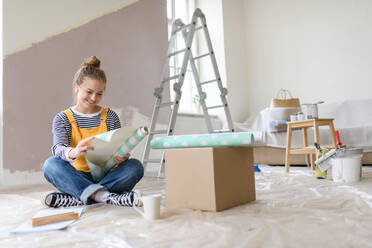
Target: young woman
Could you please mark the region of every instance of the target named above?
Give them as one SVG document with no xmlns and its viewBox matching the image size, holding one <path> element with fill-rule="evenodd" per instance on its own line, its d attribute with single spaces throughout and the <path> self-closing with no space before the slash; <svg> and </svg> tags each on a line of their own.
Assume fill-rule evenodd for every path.
<svg viewBox="0 0 372 248">
<path fill-rule="evenodd" d="M 98 106 L 105 92 L 106 82 L 106 76 L 104 71 L 100 67 L 100 61 L 94 55 L 85 61 L 82 66 L 76 73 L 73 82 L 73 87 L 76 104 L 68 109 L 57 114 L 53 121 L 53 130 L 54 140 L 52 150 L 53 156 L 46 160 L 43 166 L 44 177 L 61 192 L 54 192 L 47 195 L 44 201 L 47 206 L 52 207 L 63 207 L 83 205 L 98 202 L 116 205 L 126 206 L 139 205 L 140 192 L 132 190 L 137 183 L 143 176 L 143 166 L 137 159 L 130 159 L 128 155 L 124 157 L 115 157 L 116 166 L 100 181 L 96 184 L 92 179 L 89 168 L 85 159 L 86 152 L 95 149 L 88 144 L 93 138 L 92 136 L 121 127 L 120 121 L 116 113 L 112 110 L 106 107 Z"/>
</svg>

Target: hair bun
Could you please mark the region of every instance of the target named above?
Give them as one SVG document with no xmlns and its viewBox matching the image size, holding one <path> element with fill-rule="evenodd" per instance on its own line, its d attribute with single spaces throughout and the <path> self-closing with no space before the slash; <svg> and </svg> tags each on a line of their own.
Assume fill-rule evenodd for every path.
<svg viewBox="0 0 372 248">
<path fill-rule="evenodd" d="M 86 67 L 91 66 L 96 68 L 100 68 L 100 61 L 96 56 L 92 56 L 88 58 L 87 58 L 82 65 L 84 67 Z"/>
</svg>

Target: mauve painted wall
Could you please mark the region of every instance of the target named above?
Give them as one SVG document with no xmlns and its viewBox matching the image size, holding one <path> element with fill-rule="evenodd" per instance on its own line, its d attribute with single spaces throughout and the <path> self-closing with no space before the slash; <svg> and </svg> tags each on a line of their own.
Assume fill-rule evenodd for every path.
<svg viewBox="0 0 372 248">
<path fill-rule="evenodd" d="M 117 107 L 135 106 L 144 114 L 151 116 L 154 101 L 153 89 L 159 86 L 161 73 L 167 46 L 166 0 L 143 0 L 110 14 L 99 18 L 85 25 L 51 38 L 28 49 L 9 56 L 4 59 L 4 153 L 4 168 L 13 171 L 40 171 L 44 160 L 51 155 L 52 137 L 52 120 L 56 113 L 67 108 L 72 105 L 72 78 L 84 58 L 95 55 L 101 60 L 101 66 L 107 73 L 108 81 L 106 94 L 103 105 Z"/>
</svg>

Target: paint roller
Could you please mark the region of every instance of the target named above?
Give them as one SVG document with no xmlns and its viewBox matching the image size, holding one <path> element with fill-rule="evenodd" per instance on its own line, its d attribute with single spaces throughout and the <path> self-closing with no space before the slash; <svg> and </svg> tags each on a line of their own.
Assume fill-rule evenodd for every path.
<svg viewBox="0 0 372 248">
<path fill-rule="evenodd" d="M 332 165 L 330 158 L 336 156 L 337 151 L 336 149 L 332 149 L 325 153 L 323 151 L 319 145 L 319 144 L 315 142 L 314 145 L 321 155 L 315 162 L 315 163 L 322 172 L 323 172 L 329 169 Z"/>
</svg>

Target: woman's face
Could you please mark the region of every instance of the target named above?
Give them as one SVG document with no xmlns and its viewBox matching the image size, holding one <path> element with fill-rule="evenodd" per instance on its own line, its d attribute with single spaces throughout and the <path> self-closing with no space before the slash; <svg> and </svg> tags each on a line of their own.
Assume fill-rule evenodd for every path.
<svg viewBox="0 0 372 248">
<path fill-rule="evenodd" d="M 88 110 L 95 110 L 102 99 L 105 89 L 105 83 L 102 81 L 95 79 L 87 77 L 85 77 L 82 84 L 80 85 L 75 84 L 75 91 L 77 98 L 77 104 L 81 109 Z"/>
</svg>

